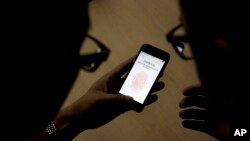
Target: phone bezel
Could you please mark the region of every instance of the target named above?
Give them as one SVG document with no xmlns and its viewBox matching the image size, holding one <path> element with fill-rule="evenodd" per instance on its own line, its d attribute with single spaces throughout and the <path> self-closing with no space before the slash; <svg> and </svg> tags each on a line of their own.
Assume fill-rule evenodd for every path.
<svg viewBox="0 0 250 141">
<path fill-rule="evenodd" d="M 142 51 L 151 55 L 155 57 L 165 61 L 165 62 L 163 66 L 159 72 L 152 86 L 159 80 L 160 76 L 160 75 L 165 69 L 170 59 L 170 57 L 169 53 L 160 49 L 149 44 L 143 44 L 137 54 L 134 62 L 133 63 L 133 64 L 129 70 L 126 76 L 125 80 L 126 80 L 128 76 L 130 73 L 130 72 L 134 66 L 134 64 L 139 56 L 140 52 Z M 144 102 L 142 105 L 144 104 L 148 96 L 151 92 L 152 91 L 152 87 L 151 86 L 149 93 L 148 93 Z M 125 84 L 123 83 L 119 91 L 120 91 L 122 87 Z M 140 103 L 136 101 L 137 103 L 142 104 Z"/>
</svg>

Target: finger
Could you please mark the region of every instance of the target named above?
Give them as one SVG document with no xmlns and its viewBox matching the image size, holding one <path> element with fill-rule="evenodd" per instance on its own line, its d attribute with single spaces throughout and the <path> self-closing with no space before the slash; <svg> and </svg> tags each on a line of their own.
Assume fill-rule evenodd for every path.
<svg viewBox="0 0 250 141">
<path fill-rule="evenodd" d="M 123 76 L 132 66 L 135 60 L 135 56 L 132 57 L 115 68 L 112 73 L 113 75 L 111 76 L 116 77 L 118 77 L 116 78 Z"/>
<path fill-rule="evenodd" d="M 156 95 L 151 95 L 147 97 L 144 103 L 145 107 L 147 105 L 149 105 L 155 102 L 156 100 L 157 102 L 158 96 Z"/>
<path fill-rule="evenodd" d="M 120 95 L 112 94 L 106 94 L 105 98 L 104 99 L 104 100 L 114 103 L 129 103 L 134 101 L 132 97 L 124 95 L 118 94 Z"/>
<path fill-rule="evenodd" d="M 184 108 L 194 106 L 201 108 L 207 108 L 208 106 L 209 101 L 208 98 L 207 98 L 200 96 L 191 96 L 183 98 L 183 100 L 181 101 L 179 106 L 182 108 Z"/>
<path fill-rule="evenodd" d="M 200 86 L 193 86 L 186 88 L 183 92 L 183 93 L 185 96 L 200 95 L 206 96 L 207 94 L 207 92 L 204 87 Z"/>
<path fill-rule="evenodd" d="M 164 74 L 164 72 L 162 70 L 159 75 L 160 79 Z"/>
<path fill-rule="evenodd" d="M 142 112 L 145 106 L 149 105 L 155 102 L 156 100 L 157 102 L 158 96 L 156 95 L 150 95 L 150 96 L 146 98 L 145 102 L 142 104 L 141 104 L 137 102 L 132 103 L 132 109 L 136 112 Z"/>
<path fill-rule="evenodd" d="M 135 101 L 132 103 L 131 102 L 132 108 L 131 106 L 132 110 L 134 110 L 136 112 L 142 112 L 145 106 L 149 105 L 155 102 L 156 100 L 157 102 L 158 96 L 156 95 L 149 95 L 146 99 L 143 104 L 139 103 Z"/>
<path fill-rule="evenodd" d="M 151 92 L 151 93 L 156 92 L 161 90 L 165 87 L 165 83 L 161 81 L 159 82 L 157 82 L 157 83 L 153 85 Z"/>
<path fill-rule="evenodd" d="M 107 105 L 105 106 L 113 108 L 117 109 L 121 109 L 128 110 L 132 109 L 133 104 L 134 102 L 133 98 L 128 96 L 122 95 L 110 94 L 106 94 L 108 95 L 105 95 L 104 99 L 103 97 L 101 101 L 106 104 L 103 105 Z"/>
<path fill-rule="evenodd" d="M 184 120 L 182 123 L 183 127 L 194 130 L 203 132 L 207 133 L 206 130 L 206 125 L 204 121 L 189 120 Z"/>
<path fill-rule="evenodd" d="M 205 120 L 207 117 L 207 112 L 206 110 L 194 109 L 186 109 L 188 110 L 184 110 L 179 113 L 179 116 L 183 119 L 192 119 L 201 120 Z"/>
<path fill-rule="evenodd" d="M 124 82 L 124 79 L 120 79 L 115 77 L 109 77 L 106 83 L 107 83 L 107 92 L 111 94 L 115 94 L 119 93 L 119 91 L 121 87 Z"/>
</svg>

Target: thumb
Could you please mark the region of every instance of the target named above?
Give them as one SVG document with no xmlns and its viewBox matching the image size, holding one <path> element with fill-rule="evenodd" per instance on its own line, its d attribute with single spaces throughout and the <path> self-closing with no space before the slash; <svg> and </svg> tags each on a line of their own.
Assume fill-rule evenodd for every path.
<svg viewBox="0 0 250 141">
<path fill-rule="evenodd" d="M 132 97 L 119 94 L 109 94 L 106 98 L 106 100 L 109 104 L 113 106 L 117 106 L 126 108 L 130 109 L 132 106 L 134 102 L 133 98 Z"/>
<path fill-rule="evenodd" d="M 111 94 L 109 95 L 111 96 L 107 97 L 109 101 L 113 102 L 111 101 L 115 102 L 124 103 L 129 103 L 134 102 L 133 98 L 129 96 L 118 94 Z"/>
</svg>

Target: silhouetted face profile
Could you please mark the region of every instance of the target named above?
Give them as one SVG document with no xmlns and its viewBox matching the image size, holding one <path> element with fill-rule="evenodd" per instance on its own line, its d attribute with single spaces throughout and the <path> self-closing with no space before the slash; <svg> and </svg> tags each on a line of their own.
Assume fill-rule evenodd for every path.
<svg viewBox="0 0 250 141">
<path fill-rule="evenodd" d="M 189 38 L 192 52 L 196 62 L 198 71 L 201 81 L 208 91 L 217 106 L 219 106 L 214 108 L 222 111 L 224 118 L 228 118 L 228 121 L 233 123 L 234 129 L 238 128 L 242 128 L 247 120 L 246 116 L 244 112 L 248 106 L 246 104 L 248 84 L 244 83 L 249 81 L 249 76 L 248 57 L 249 52 L 247 51 L 249 47 L 248 39 L 249 35 L 249 22 L 247 22 L 246 18 L 249 12 L 247 4 L 243 2 L 231 2 L 222 0 L 218 1 L 202 1 L 180 0 L 180 5 L 182 10 L 184 25 L 186 29 L 188 38 Z M 226 109 L 228 110 L 221 110 Z"/>
<path fill-rule="evenodd" d="M 78 60 L 80 46 L 86 34 L 89 24 L 87 7 L 88 9 L 88 0 L 83 0 L 81 1 L 66 2 L 60 1 L 59 3 L 51 2 L 37 2 L 27 3 L 23 2 L 17 3 L 13 3 L 5 5 L 10 12 L 6 11 L 5 19 L 3 19 L 4 27 L 6 29 L 6 33 L 4 37 L 5 45 L 2 47 L 6 56 L 5 61 L 7 62 L 2 66 L 2 70 L 4 70 L 6 79 L 3 80 L 7 90 L 5 94 L 9 96 L 10 108 L 8 108 L 8 120 L 10 120 L 11 128 L 9 132 L 15 137 L 26 137 L 34 135 L 45 128 L 54 117 L 63 103 L 73 84 L 77 75 L 79 69 Z"/>
</svg>

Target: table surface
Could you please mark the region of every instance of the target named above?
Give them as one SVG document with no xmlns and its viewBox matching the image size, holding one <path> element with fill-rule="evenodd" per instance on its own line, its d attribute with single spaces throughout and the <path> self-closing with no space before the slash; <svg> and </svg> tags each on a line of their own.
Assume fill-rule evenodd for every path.
<svg viewBox="0 0 250 141">
<path fill-rule="evenodd" d="M 137 53 L 142 44 L 147 43 L 169 52 L 171 58 L 164 72 L 164 76 L 160 80 L 165 82 L 165 88 L 157 93 L 158 99 L 156 102 L 146 107 L 142 112 L 138 113 L 134 111 L 129 111 L 121 115 L 109 123 L 99 128 L 85 131 L 78 135 L 74 140 L 75 141 L 124 141 L 202 141 L 214 141 L 215 139 L 204 133 L 184 128 L 181 124 L 182 121 L 178 115 L 180 111 L 179 103 L 183 97 L 182 90 L 191 85 L 196 85 L 200 83 L 195 66 L 194 60 L 184 61 L 177 55 L 166 39 L 166 34 L 174 27 L 180 23 L 180 14 L 178 1 L 174 0 L 92 0 L 89 5 L 89 16 L 91 23 L 89 30 L 89 34 L 93 36 L 105 44 L 111 51 L 110 55 L 107 60 L 100 67 L 96 72 L 91 73 L 80 70 L 79 74 L 73 87 L 69 95 L 64 104 L 66 106 L 73 102 L 83 95 L 94 82 L 107 72 L 108 72 L 121 63 Z M 84 48 L 91 45 L 90 41 L 86 39 L 80 52 L 84 52 Z"/>
</svg>

